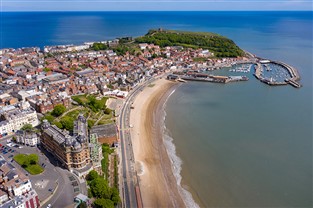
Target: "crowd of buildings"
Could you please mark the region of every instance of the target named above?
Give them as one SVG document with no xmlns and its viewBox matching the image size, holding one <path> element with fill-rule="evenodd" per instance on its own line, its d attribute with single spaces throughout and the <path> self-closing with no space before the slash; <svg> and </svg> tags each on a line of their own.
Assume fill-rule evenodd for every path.
<svg viewBox="0 0 313 208">
<path fill-rule="evenodd" d="M 30 179 L 24 173 L 17 169 L 10 163 L 8 162 L 0 155 L 0 207 L 5 208 L 13 208 L 11 207 L 20 208 L 35 208 L 40 206 L 40 204 L 37 193 L 33 188 Z"/>
<path fill-rule="evenodd" d="M 56 157 L 64 167 L 80 176 L 84 175 L 92 169 L 101 170 L 102 149 L 100 143 L 109 143 L 117 146 L 117 133 L 115 124 L 95 126 L 88 131 L 86 119 L 80 114 L 74 124 L 74 129 L 72 133 L 62 130 L 46 121 L 41 126 L 40 140 L 35 133 L 19 131 L 25 124 L 30 124 L 34 127 L 40 125 L 36 113 L 45 113 L 53 110 L 56 105 L 63 104 L 66 108 L 72 104 L 71 96 L 82 94 L 93 94 L 126 97 L 129 90 L 145 80 L 156 74 L 160 74 L 172 70 L 190 70 L 207 69 L 227 65 L 241 58 L 215 59 L 210 51 L 199 49 L 184 49 L 180 46 L 176 46 L 161 48 L 156 45 L 143 43 L 138 45 L 139 50 L 134 55 L 128 52 L 124 55 L 118 55 L 112 50 L 106 50 L 96 51 L 91 49 L 93 42 L 78 46 L 70 45 L 45 47 L 43 51 L 36 47 L 14 49 L 10 48 L 0 50 L 0 137 L 15 134 L 17 142 L 34 147 L 40 142 L 42 146 Z M 15 208 L 21 204 L 25 207 L 37 207 L 39 203 L 37 195 L 33 189 L 28 178 L 0 157 L 0 205 L 13 203 Z M 119 40 L 104 42 L 110 46 L 115 46 L 119 44 Z M 201 58 L 205 60 L 200 62 L 194 61 L 194 58 Z"/>
<path fill-rule="evenodd" d="M 138 45 L 139 52 L 132 54 L 128 52 L 124 55 L 118 55 L 112 50 L 93 51 L 91 47 L 93 43 L 85 43 L 84 45 L 76 46 L 72 45 L 54 46 L 45 47 L 43 51 L 36 47 L 13 49 L 0 49 L 0 135 L 12 134 L 17 130 L 26 122 L 31 122 L 33 126 L 39 125 L 35 118 L 35 111 L 39 113 L 45 113 L 51 111 L 56 105 L 63 104 L 66 108 L 71 105 L 71 96 L 81 94 L 98 94 L 122 97 L 126 97 L 128 91 L 141 82 L 155 74 L 159 74 L 169 70 L 190 69 L 188 70 L 208 69 L 220 66 L 228 65 L 242 58 L 229 58 L 219 59 L 211 58 L 213 54 L 209 50 L 195 49 L 184 49 L 180 46 L 176 46 L 161 48 L 157 45 L 144 43 Z M 104 42 L 111 46 L 118 45 L 119 40 Z M 204 58 L 204 62 L 195 62 L 193 58 Z M 31 108 L 27 109 L 28 104 Z"/>
</svg>

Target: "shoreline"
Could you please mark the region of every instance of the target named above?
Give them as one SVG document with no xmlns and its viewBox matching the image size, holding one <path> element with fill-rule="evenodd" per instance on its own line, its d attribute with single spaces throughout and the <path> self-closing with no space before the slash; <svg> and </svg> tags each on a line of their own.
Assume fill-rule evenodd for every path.
<svg viewBox="0 0 313 208">
<path fill-rule="evenodd" d="M 145 87 L 143 91 L 136 97 L 133 104 L 134 108 L 131 112 L 130 117 L 130 121 L 133 125 L 133 127 L 130 131 L 133 144 L 133 149 L 142 197 L 143 205 L 145 207 L 189 207 L 183 199 L 186 194 L 182 194 L 182 188 L 179 183 L 180 183 L 175 174 L 175 168 L 164 138 L 164 131 L 165 127 L 164 122 L 165 116 L 164 107 L 168 98 L 180 84 L 163 79 L 159 79 L 153 82 L 154 86 L 152 87 Z"/>
</svg>

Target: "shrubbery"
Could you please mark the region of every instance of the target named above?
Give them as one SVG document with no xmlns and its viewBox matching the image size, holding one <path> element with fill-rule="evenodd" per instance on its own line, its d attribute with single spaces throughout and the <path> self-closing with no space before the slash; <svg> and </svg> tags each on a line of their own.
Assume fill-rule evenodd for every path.
<svg viewBox="0 0 313 208">
<path fill-rule="evenodd" d="M 117 189 L 109 187 L 108 182 L 107 180 L 106 180 L 95 171 L 93 170 L 91 171 L 90 171 L 86 178 L 88 184 L 90 188 L 90 191 L 88 191 L 89 195 L 91 195 L 96 198 L 96 199 L 93 204 L 96 207 L 102 208 L 105 207 L 113 207 L 118 204 L 121 200 Z"/>
</svg>

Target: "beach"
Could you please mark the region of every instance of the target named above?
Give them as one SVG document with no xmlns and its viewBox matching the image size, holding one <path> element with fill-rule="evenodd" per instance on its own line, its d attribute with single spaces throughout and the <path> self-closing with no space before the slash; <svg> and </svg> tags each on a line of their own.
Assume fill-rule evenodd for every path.
<svg viewBox="0 0 313 208">
<path fill-rule="evenodd" d="M 147 86 L 136 98 L 133 104 L 134 109 L 131 111 L 130 118 L 130 123 L 134 126 L 130 131 L 132 140 L 137 172 L 139 178 L 142 197 L 144 207 L 186 207 L 180 195 L 176 179 L 173 174 L 172 165 L 163 142 L 163 129 L 164 122 L 163 105 L 167 98 L 176 86 L 178 83 L 173 82 L 163 79 L 155 80 L 152 85 Z"/>
</svg>

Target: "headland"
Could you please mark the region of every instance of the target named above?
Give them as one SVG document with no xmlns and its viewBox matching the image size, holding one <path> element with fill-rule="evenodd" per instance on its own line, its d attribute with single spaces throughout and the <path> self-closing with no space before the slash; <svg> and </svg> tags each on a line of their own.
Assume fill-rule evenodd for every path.
<svg viewBox="0 0 313 208">
<path fill-rule="evenodd" d="M 52 89 L 48 97 L 63 89 L 72 89 L 67 93 L 71 96 L 81 93 L 98 93 L 104 96 L 111 95 L 129 98 L 125 92 L 135 88 L 141 83 L 161 74 L 177 71 L 187 73 L 180 79 L 200 81 L 209 81 L 221 83 L 226 83 L 234 81 L 247 81 L 245 77 L 212 76 L 207 74 L 198 73 L 204 70 L 213 70 L 238 64 L 252 63 L 261 66 L 261 60 L 253 55 L 240 49 L 234 42 L 222 36 L 212 33 L 201 33 L 159 30 L 150 30 L 147 35 L 135 39 L 129 38 L 121 38 L 116 40 L 97 43 L 86 43 L 80 46 L 69 45 L 65 46 L 48 46 L 42 51 L 38 48 L 6 49 L 0 50 L 3 59 L 1 69 L 1 74 L 5 83 L 4 88 L 17 83 L 12 77 L 21 77 L 18 83 L 26 83 L 29 88 L 37 85 L 39 90 L 42 84 Z M 120 131 L 130 135 L 127 140 L 121 132 L 123 175 L 120 190 L 124 190 L 123 197 L 126 206 L 135 204 L 139 207 L 182 207 L 186 206 L 181 196 L 181 191 L 173 172 L 173 167 L 163 141 L 163 104 L 173 88 L 179 84 L 163 79 L 159 79 L 153 83 L 144 87 L 133 102 L 129 120 L 129 125 L 125 127 L 123 119 L 124 113 L 120 116 L 121 124 Z M 274 62 L 288 70 L 292 79 L 284 80 L 296 87 L 299 76 L 297 70 L 285 63 Z M 261 69 L 256 68 L 256 75 L 262 82 Z M 38 83 L 28 82 L 33 76 L 37 79 Z M 34 106 L 40 107 L 40 101 L 34 100 Z M 131 100 L 126 100 L 124 107 L 128 105 Z M 30 74 L 22 76 L 25 71 Z M 23 89 L 21 84 L 18 90 Z M 120 91 L 114 94 L 115 89 Z M 132 193 L 134 197 L 127 195 Z"/>
</svg>

